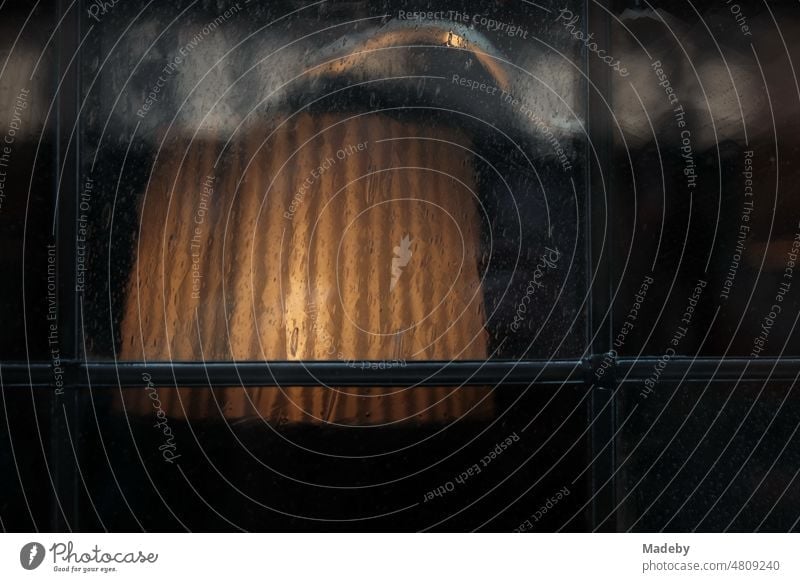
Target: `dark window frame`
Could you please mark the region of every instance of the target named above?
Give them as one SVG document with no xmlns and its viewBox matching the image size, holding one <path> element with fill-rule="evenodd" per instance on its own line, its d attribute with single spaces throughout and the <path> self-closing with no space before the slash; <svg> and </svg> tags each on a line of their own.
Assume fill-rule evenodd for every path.
<svg viewBox="0 0 800 582">
<path fill-rule="evenodd" d="M 83 54 L 71 59 L 80 44 L 80 32 L 85 20 L 85 2 L 79 0 L 70 11 L 68 2 L 59 2 L 57 19 L 64 19 L 53 40 L 57 58 L 57 79 L 61 81 L 54 117 L 58 168 L 64 171 L 53 183 L 52 201 L 55 208 L 59 248 L 73 251 L 58 253 L 59 324 L 64 385 L 63 395 L 56 393 L 51 362 L 39 360 L 25 362 L 0 360 L 0 389 L 50 390 L 54 395 L 50 411 L 54 487 L 62 503 L 52 500 L 50 531 L 80 530 L 78 493 L 81 486 L 72 448 L 80 432 L 82 411 L 80 393 L 84 390 L 102 390 L 141 386 L 143 373 L 149 374 L 155 385 L 206 389 L 236 385 L 257 387 L 338 385 L 359 386 L 389 386 L 496 385 L 505 390 L 533 384 L 582 386 L 591 393 L 592 490 L 601 492 L 592 501 L 593 524 L 597 524 L 617 506 L 613 487 L 601 487 L 615 472 L 615 453 L 612 438 L 616 430 L 616 399 L 626 386 L 649 378 L 658 357 L 616 358 L 598 382 L 596 372 L 611 350 L 614 323 L 610 305 L 613 294 L 612 257 L 599 251 L 606 214 L 614 215 L 615 189 L 588 165 L 584 203 L 587 210 L 587 286 L 590 299 L 584 313 L 588 323 L 592 354 L 577 359 L 502 361 L 410 362 L 403 369 L 365 370 L 339 362 L 181 362 L 90 361 L 84 357 L 79 329 L 83 310 L 90 309 L 75 291 L 76 218 L 81 179 L 80 125 L 81 65 Z M 674 358 L 661 377 L 662 382 L 697 383 L 758 382 L 780 384 L 797 381 L 800 374 L 800 357 L 729 358 L 725 357 Z M 591 85 L 609 96 L 609 69 L 589 60 L 586 85 L 588 134 L 600 154 L 600 163 L 610 168 L 609 120 L 602 100 Z M 584 18 L 601 44 L 609 35 L 609 8 L 620 3 L 613 0 L 586 3 Z M 616 531 L 616 520 L 604 518 L 599 531 Z"/>
</svg>

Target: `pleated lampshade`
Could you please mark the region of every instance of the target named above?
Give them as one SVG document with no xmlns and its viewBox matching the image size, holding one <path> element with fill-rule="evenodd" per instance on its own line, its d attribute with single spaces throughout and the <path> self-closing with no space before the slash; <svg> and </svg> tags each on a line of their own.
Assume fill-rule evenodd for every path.
<svg viewBox="0 0 800 582">
<path fill-rule="evenodd" d="M 355 366 L 369 359 L 389 368 L 420 360 L 482 360 L 488 356 L 480 267 L 483 216 L 475 182 L 473 159 L 467 135 L 457 129 L 400 121 L 382 114 L 346 115 L 299 113 L 268 129 L 250 129 L 229 142 L 209 138 L 173 141 L 159 151 L 141 207 L 141 226 L 122 324 L 121 358 L 152 361 L 331 360 Z M 278 423 L 379 424 L 408 421 L 443 422 L 464 416 L 484 418 L 492 413 L 491 392 L 481 388 L 338 388 L 302 387 L 201 389 L 159 388 L 162 408 L 171 416 L 197 418 L 221 413 L 230 420 L 256 416 Z M 143 391 L 127 390 L 125 406 L 130 414 L 152 414 L 151 401 Z"/>
</svg>

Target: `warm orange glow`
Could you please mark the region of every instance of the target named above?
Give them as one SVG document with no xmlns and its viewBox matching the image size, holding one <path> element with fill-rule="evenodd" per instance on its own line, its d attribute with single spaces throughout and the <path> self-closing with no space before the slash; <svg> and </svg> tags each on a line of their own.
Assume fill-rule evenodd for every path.
<svg viewBox="0 0 800 582">
<path fill-rule="evenodd" d="M 305 115 L 288 122 L 264 143 L 269 132 L 251 133 L 234 144 L 214 169 L 221 144 L 205 142 L 164 150 L 143 206 L 141 238 L 122 325 L 122 358 L 156 360 L 388 360 L 400 366 L 403 360 L 485 359 L 488 350 L 479 270 L 481 221 L 467 139 L 457 130 L 432 129 L 371 115 L 344 121 L 342 117 Z M 442 388 L 408 390 L 299 388 L 247 391 L 231 388 L 222 395 L 226 416 L 233 418 L 258 414 L 275 421 L 302 422 L 383 423 L 403 420 L 442 421 L 464 414 L 483 399 L 478 414 L 485 415 L 492 409 L 486 390 Z M 208 390 L 161 390 L 162 405 L 171 415 L 184 416 L 183 406 L 195 415 L 217 409 Z M 132 399 L 127 405 L 142 413 L 149 405 L 142 396 L 140 408 Z"/>
</svg>

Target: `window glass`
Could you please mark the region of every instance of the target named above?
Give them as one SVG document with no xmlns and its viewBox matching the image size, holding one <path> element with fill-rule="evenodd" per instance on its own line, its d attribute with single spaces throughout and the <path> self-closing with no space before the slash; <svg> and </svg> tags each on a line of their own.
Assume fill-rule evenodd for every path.
<svg viewBox="0 0 800 582">
<path fill-rule="evenodd" d="M 59 258 L 56 223 L 53 214 L 53 186 L 56 175 L 54 129 L 58 109 L 54 102 L 56 84 L 55 51 L 50 37 L 55 22 L 50 2 L 40 2 L 31 10 L 31 5 L 4 6 L 0 20 L 0 147 L 0 264 L 3 275 L 0 285 L 0 310 L 3 322 L 3 332 L 0 336 L 0 358 L 19 360 L 48 357 L 53 346 L 58 353 L 59 338 L 57 329 L 52 346 L 50 324 L 55 322 L 61 306 L 57 273 Z"/>
<path fill-rule="evenodd" d="M 800 462 L 796 438 L 799 419 L 795 386 L 781 383 L 688 383 L 660 383 L 652 390 L 642 383 L 625 383 L 619 391 L 618 424 L 621 428 L 617 436 L 619 481 L 618 488 L 619 529 L 641 531 L 790 531 L 797 517 L 798 490 L 794 484 Z"/>
<path fill-rule="evenodd" d="M 503 531 L 585 527 L 591 498 L 587 492 L 590 458 L 585 428 L 588 423 L 587 391 L 578 386 L 484 387 L 290 388 L 165 388 L 146 381 L 121 391 L 83 392 L 84 422 L 81 443 L 82 469 L 89 474 L 84 519 L 118 528 L 196 529 L 309 530 L 354 530 L 483 529 Z"/>
<path fill-rule="evenodd" d="M 796 15 L 777 5 L 774 13 L 765 4 L 730 5 L 706 3 L 679 8 L 672 3 L 654 3 L 658 11 L 630 9 L 617 13 L 613 24 L 615 51 L 628 55 L 630 74 L 625 80 L 613 75 L 613 109 L 618 125 L 615 134 L 613 180 L 615 194 L 615 349 L 623 355 L 660 355 L 671 349 L 678 355 L 737 356 L 759 357 L 800 354 L 796 329 L 800 299 L 796 281 L 798 252 L 800 248 L 800 216 L 794 191 L 797 180 L 797 144 L 795 127 L 800 109 L 800 99 L 791 71 L 798 54 L 795 46 L 782 44 L 797 29 Z"/>
<path fill-rule="evenodd" d="M 56 398 L 51 390 L 46 387 L 5 387 L 0 394 L 0 465 L 3 469 L 3 478 L 0 482 L 0 513 L 5 531 L 30 531 L 47 530 L 51 528 L 53 513 L 57 508 L 53 503 L 54 479 L 57 474 L 58 459 L 51 452 L 52 427 L 49 418 L 55 408 Z"/>
<path fill-rule="evenodd" d="M 580 47 L 563 27 L 550 25 L 554 5 L 500 6 L 478 13 L 466 2 L 449 2 L 432 10 L 418 3 L 353 3 L 309 6 L 217 4 L 207 10 L 161 5 L 140 11 L 130 3 L 117 5 L 94 24 L 88 51 L 98 56 L 85 68 L 86 123 L 83 172 L 97 192 L 84 301 L 94 306 L 84 313 L 88 355 L 132 360 L 467 360 L 580 356 L 585 348 L 585 189 L 586 147 Z"/>
</svg>

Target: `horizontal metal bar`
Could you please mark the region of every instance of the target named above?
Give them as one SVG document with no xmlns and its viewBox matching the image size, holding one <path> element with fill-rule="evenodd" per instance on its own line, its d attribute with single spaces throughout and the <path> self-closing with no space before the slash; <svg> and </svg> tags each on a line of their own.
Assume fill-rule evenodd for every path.
<svg viewBox="0 0 800 582">
<path fill-rule="evenodd" d="M 113 365 L 94 363 L 83 365 L 84 371 L 93 387 L 114 386 L 140 386 L 148 380 L 154 384 L 207 387 L 210 381 L 217 386 L 233 385 L 260 386 L 317 386 L 322 384 L 337 386 L 401 386 L 418 385 L 425 386 L 517 384 L 564 382 L 583 383 L 587 366 L 582 360 L 550 362 L 395 362 L 254 362 L 232 363 L 228 362 L 200 363 L 190 362 L 168 363 L 128 363 Z"/>
<path fill-rule="evenodd" d="M 56 380 L 55 369 L 48 363 L 40 362 L 28 364 L 23 362 L 13 362 L 9 363 L 0 363 L 0 378 L 2 378 L 2 386 L 7 387 L 49 386 L 54 384 Z M 70 367 L 65 361 L 61 361 L 61 368 L 65 371 Z M 68 382 L 62 373 L 62 379 L 66 385 Z"/>
<path fill-rule="evenodd" d="M 576 384 L 591 380 L 593 368 L 603 364 L 603 356 L 595 356 L 587 360 L 458 362 L 215 362 L 161 362 L 144 364 L 140 362 L 61 362 L 64 388 L 142 386 L 146 373 L 153 384 L 198 387 L 235 385 L 258 386 L 316 386 L 322 384 L 338 386 L 389 386 L 491 385 L 502 384 L 515 385 L 565 383 Z M 800 371 L 800 358 L 701 358 L 672 358 L 657 377 L 659 381 L 731 382 L 740 379 L 752 381 L 793 381 Z M 52 386 L 56 378 L 53 368 L 47 363 L 12 362 L 0 364 L 3 387 Z M 660 359 L 654 357 L 618 359 L 606 373 L 603 378 L 639 382 L 653 376 Z"/>
<path fill-rule="evenodd" d="M 800 372 L 800 358 L 788 358 L 671 358 L 658 376 L 658 382 L 671 381 L 729 382 L 738 380 L 763 381 L 794 381 Z M 653 377 L 660 360 L 654 357 L 630 359 L 623 358 L 618 360 L 615 371 L 617 380 L 640 381 Z"/>
</svg>

